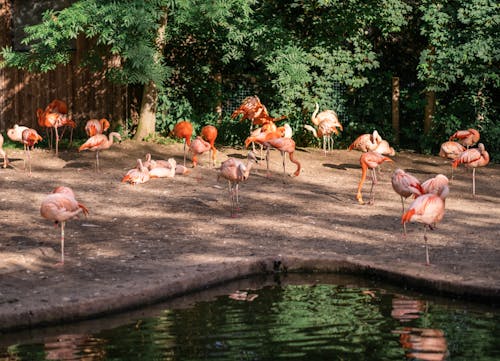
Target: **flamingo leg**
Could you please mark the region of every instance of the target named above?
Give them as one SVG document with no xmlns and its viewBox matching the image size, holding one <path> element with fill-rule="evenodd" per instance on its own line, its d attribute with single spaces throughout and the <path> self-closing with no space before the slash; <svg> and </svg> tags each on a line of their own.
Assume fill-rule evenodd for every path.
<svg viewBox="0 0 500 361">
<path fill-rule="evenodd" d="M 286 177 L 286 153 L 282 151 L 281 152 L 283 167 L 283 176 Z"/>
<path fill-rule="evenodd" d="M 473 196 L 475 196 L 475 169 L 477 168 L 473 168 L 472 176 L 473 184 Z"/>
<path fill-rule="evenodd" d="M 184 168 L 186 165 L 186 141 L 184 138 L 184 147 L 183 149 L 184 153 L 184 157 L 183 162 Z"/>
<path fill-rule="evenodd" d="M 58 154 L 58 150 L 59 138 L 57 125 L 55 128 L 54 126 L 55 134 L 55 138 L 56 146 L 55 144 L 56 153 L 55 153 L 57 158 Z"/>
<path fill-rule="evenodd" d="M 234 187 L 235 189 L 236 206 L 236 210 L 238 211 L 240 210 L 239 203 L 239 183 L 236 183 Z"/>
<path fill-rule="evenodd" d="M 32 174 L 31 167 L 31 158 L 29 146 L 27 146 L 25 150 L 25 155 L 26 153 L 25 159 L 27 156 L 28 162 L 29 176 L 33 175 Z M 25 164 L 25 171 L 26 169 L 26 162 Z"/>
<path fill-rule="evenodd" d="M 96 172 L 100 171 L 99 170 L 99 152 L 97 149 L 96 154 Z"/>
<path fill-rule="evenodd" d="M 424 225 L 424 240 L 425 244 L 426 258 L 426 265 L 430 265 L 429 254 L 428 250 L 427 235 L 426 236 L 427 225 Z"/>
<path fill-rule="evenodd" d="M 327 150 L 327 136 L 325 135 L 323 135 L 323 146 L 324 154 L 325 156 L 327 152 L 326 148 Z"/>
<path fill-rule="evenodd" d="M 64 229 L 65 223 L 63 220 L 61 223 L 61 264 L 64 264 Z"/>
<path fill-rule="evenodd" d="M 234 217 L 234 207 L 235 209 L 234 202 L 234 193 L 233 189 L 232 182 L 228 180 L 228 188 L 230 197 L 231 209 L 231 217 Z"/>
<path fill-rule="evenodd" d="M 266 151 L 266 177 L 270 178 L 269 163 L 269 159 L 270 147 L 268 147 Z"/>
<path fill-rule="evenodd" d="M 376 172 L 375 168 L 373 168 L 371 169 L 372 175 L 372 183 L 370 191 L 370 200 L 369 204 L 374 204 L 374 196 L 375 198 L 374 186 L 377 182 L 376 176 Z"/>
</svg>

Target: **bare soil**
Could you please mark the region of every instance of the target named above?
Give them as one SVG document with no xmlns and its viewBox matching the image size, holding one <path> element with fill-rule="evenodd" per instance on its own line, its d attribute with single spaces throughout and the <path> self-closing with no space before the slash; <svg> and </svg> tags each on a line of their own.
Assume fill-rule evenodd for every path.
<svg viewBox="0 0 500 361">
<path fill-rule="evenodd" d="M 119 182 L 124 174 L 149 152 L 156 159 L 174 158 L 182 164 L 183 144 L 163 145 L 126 141 L 100 153 L 101 172 L 94 171 L 95 153 L 61 149 L 58 157 L 48 150 L 36 149 L 32 152 L 33 174 L 30 178 L 23 168 L 24 153 L 20 150 L 7 150 L 12 166 L 0 171 L 0 329 L 61 322 L 98 315 L 151 302 L 254 272 L 279 268 L 330 271 L 345 269 L 372 270 L 393 279 L 450 292 L 500 298 L 500 225 L 499 188 L 500 166 L 493 164 L 476 170 L 476 196 L 472 197 L 472 171 L 464 168 L 457 169 L 446 204 L 446 215 L 436 229 L 428 234 L 431 265 L 426 267 L 422 224 L 409 224 L 407 237 L 402 237 L 400 197 L 391 189 L 390 178 L 394 168 L 401 168 L 413 174 L 422 181 L 439 173 L 450 175 L 450 162 L 439 157 L 402 152 L 393 157 L 394 163 L 382 164 L 373 205 L 359 205 L 354 197 L 360 177 L 359 151 L 335 150 L 326 155 L 319 149 L 297 149 L 296 156 L 304 168 L 298 177 L 283 176 L 280 153 L 271 152 L 271 177 L 266 177 L 265 162 L 259 163 L 252 171 L 248 180 L 240 185 L 241 209 L 237 218 L 231 218 L 228 190 L 225 181 L 218 182 L 216 169 L 208 167 L 208 155 L 202 155 L 197 166 L 187 175 L 151 180 L 147 183 L 135 186 Z M 66 264 L 55 268 L 60 256 L 60 230 L 39 215 L 41 200 L 58 185 L 70 186 L 75 192 L 78 200 L 89 208 L 90 216 L 66 223 Z M 218 154 L 218 164 L 229 156 L 245 158 L 245 149 L 221 148 Z M 367 201 L 371 183 L 368 178 L 362 194 Z M 295 172 L 295 166 L 287 161 L 287 174 Z"/>
</svg>

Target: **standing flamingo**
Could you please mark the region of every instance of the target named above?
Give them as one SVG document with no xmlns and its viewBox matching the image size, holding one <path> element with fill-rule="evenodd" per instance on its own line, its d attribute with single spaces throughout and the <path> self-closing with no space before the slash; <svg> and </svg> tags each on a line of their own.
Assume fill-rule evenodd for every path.
<svg viewBox="0 0 500 361">
<path fill-rule="evenodd" d="M 446 158 L 454 160 L 459 157 L 461 153 L 465 151 L 466 149 L 464 146 L 457 142 L 453 141 L 448 141 L 441 144 L 440 149 L 439 156 L 445 158 Z M 451 178 L 453 181 L 453 165 L 451 168 Z"/>
<path fill-rule="evenodd" d="M 58 156 L 58 146 L 60 138 L 58 132 L 58 128 L 65 126 L 71 127 L 71 133 L 75 127 L 76 129 L 76 123 L 71 119 L 67 115 L 68 109 L 66 104 L 63 100 L 56 99 L 47 105 L 44 111 L 38 107 L 37 112 L 38 124 L 42 127 L 48 129 L 53 129 L 55 133 L 56 147 L 55 145 L 56 152 L 56 156 Z M 49 141 L 50 147 L 52 150 L 52 132 L 50 132 Z M 71 137 L 72 139 L 72 132 Z"/>
<path fill-rule="evenodd" d="M 424 193 L 422 188 L 418 179 L 412 175 L 399 168 L 395 170 L 391 179 L 392 186 L 395 192 L 400 195 L 401 199 L 402 209 L 402 214 L 404 214 L 404 200 L 412 195 L 420 195 Z M 403 224 L 404 234 L 406 237 L 406 226 L 407 225 Z"/>
<path fill-rule="evenodd" d="M 358 150 L 363 152 L 374 151 L 382 140 L 382 139 L 377 130 L 374 130 L 372 134 L 367 133 L 359 136 L 354 140 L 348 148 L 349 152 L 353 149 Z"/>
<path fill-rule="evenodd" d="M 110 126 L 110 124 L 108 120 L 104 118 L 100 118 L 102 119 L 91 119 L 86 122 L 85 129 L 86 134 L 90 137 L 93 136 L 97 134 L 101 134 L 108 130 Z"/>
<path fill-rule="evenodd" d="M 42 140 L 42 138 L 37 132 L 35 129 L 27 128 L 29 129 L 25 129 L 22 133 L 22 143 L 24 144 L 25 148 L 25 158 L 24 167 L 26 170 L 26 154 L 27 156 L 28 160 L 29 172 L 30 177 L 32 173 L 31 170 L 31 162 L 30 147 L 33 148 L 36 143 L 41 140 Z"/>
<path fill-rule="evenodd" d="M 486 151 L 483 143 L 479 143 L 477 148 L 471 148 L 465 151 L 456 159 L 454 161 L 452 165 L 455 169 L 459 164 L 463 164 L 469 168 L 473 168 L 472 178 L 473 180 L 473 194 L 475 197 L 475 171 L 477 167 L 486 166 L 489 162 L 490 158 L 488 152 Z"/>
<path fill-rule="evenodd" d="M 363 184 L 366 178 L 367 169 L 371 169 L 372 177 L 371 175 L 372 183 L 370 193 L 370 200 L 369 204 L 373 204 L 375 194 L 373 190 L 374 186 L 377 182 L 375 168 L 381 164 L 386 161 L 391 161 L 393 160 L 376 152 L 370 151 L 369 152 L 363 153 L 360 158 L 360 163 L 362 170 L 362 174 L 361 179 L 359 183 L 358 188 L 356 199 L 357 199 L 359 204 L 364 204 L 362 197 L 362 190 Z"/>
<path fill-rule="evenodd" d="M 189 147 L 189 151 L 193 154 L 192 158 L 193 168 L 196 167 L 196 166 L 198 162 L 197 157 L 202 154 L 208 151 L 210 151 L 211 147 L 210 143 L 209 143 L 199 136 L 197 136 L 191 143 Z"/>
<path fill-rule="evenodd" d="M 174 127 L 173 132 L 174 136 L 179 138 L 183 138 L 184 142 L 184 160 L 183 164 L 185 167 L 186 163 L 186 159 L 187 151 L 186 146 L 190 147 L 191 143 L 191 139 L 193 131 L 193 127 L 191 123 L 187 121 L 182 121 L 177 123 Z"/>
<path fill-rule="evenodd" d="M 9 162 L 5 150 L 4 152 L 3 147 L 4 140 L 3 136 L 0 133 L 0 156 L 4 157 L 3 158 L 3 168 L 6 168 Z"/>
<path fill-rule="evenodd" d="M 266 157 L 267 171 L 269 174 L 269 159 L 270 147 L 274 148 L 280 151 L 282 157 L 283 167 L 283 173 L 284 177 L 286 174 L 285 163 L 286 165 L 286 157 L 285 153 L 289 153 L 289 158 L 291 162 L 297 165 L 296 171 L 294 172 L 294 176 L 298 176 L 300 174 L 301 166 L 300 162 L 294 158 L 295 146 L 295 142 L 292 138 L 279 137 L 277 138 L 272 138 L 263 142 L 263 146 L 267 147 Z"/>
<path fill-rule="evenodd" d="M 210 143 L 210 148 L 211 158 L 210 156 L 211 161 L 210 165 L 213 163 L 215 167 L 215 162 L 217 150 L 214 145 L 216 139 L 218 134 L 218 131 L 216 127 L 211 125 L 205 125 L 201 130 L 201 134 L 203 139 L 206 141 Z"/>
<path fill-rule="evenodd" d="M 253 164 L 258 162 L 255 155 L 251 150 L 248 154 L 246 164 L 239 160 L 232 157 L 221 163 L 220 172 L 218 175 L 217 179 L 224 178 L 228 180 L 228 186 L 231 204 L 231 217 L 236 217 L 235 210 L 239 210 L 239 183 L 248 179 Z"/>
<path fill-rule="evenodd" d="M 7 130 L 7 135 L 9 138 L 11 140 L 15 142 L 21 142 L 22 144 L 22 134 L 24 130 L 29 129 L 29 128 L 25 126 L 21 126 L 17 124 L 16 124 L 13 126 L 14 127 Z"/>
<path fill-rule="evenodd" d="M 479 141 L 480 137 L 480 133 L 477 130 L 470 128 L 467 130 L 460 130 L 456 132 L 451 136 L 450 135 L 449 141 L 452 141 L 454 139 L 458 139 L 458 142 L 467 148 L 475 144 Z"/>
<path fill-rule="evenodd" d="M 343 129 L 342 124 L 339 122 L 337 114 L 332 110 L 324 110 L 318 114 L 319 110 L 319 104 L 315 102 L 315 109 L 311 117 L 311 121 L 317 128 L 317 130 L 309 125 L 305 126 L 306 129 L 312 132 L 315 137 L 322 137 L 323 142 L 323 149 L 325 153 L 333 148 L 333 141 L 332 136 L 334 132 L 338 136 L 338 127 L 342 131 Z"/>
<path fill-rule="evenodd" d="M 120 134 L 116 132 L 111 132 L 108 136 L 101 134 L 97 134 L 91 137 L 83 144 L 79 147 L 78 151 L 86 150 L 95 151 L 96 153 L 96 171 L 99 171 L 99 151 L 109 149 L 113 143 L 114 138 L 121 140 Z"/>
<path fill-rule="evenodd" d="M 439 174 L 434 177 L 427 180 L 421 184 L 423 191 L 424 194 L 440 194 L 444 186 L 449 186 L 449 180 L 446 176 L 442 174 Z"/>
<path fill-rule="evenodd" d="M 150 178 L 150 176 L 148 168 L 144 166 L 141 160 L 142 159 L 137 159 L 137 163 L 136 168 L 130 169 L 122 179 L 121 182 L 123 183 L 128 182 L 133 185 L 147 182 Z"/>
<path fill-rule="evenodd" d="M 46 197 L 42 202 L 40 210 L 41 216 L 55 223 L 56 225 L 60 223 L 61 227 L 61 260 L 60 264 L 64 265 L 64 230 L 65 222 L 71 219 L 78 218 L 78 215 L 83 212 L 84 215 L 88 215 L 88 209 L 82 204 L 76 201 L 74 193 L 69 187 L 56 187 L 52 193 L 46 196 Z"/>
<path fill-rule="evenodd" d="M 418 197 L 410 204 L 409 209 L 402 217 L 402 224 L 413 221 L 425 224 L 424 225 L 424 236 L 426 256 L 426 264 L 430 266 L 426 232 L 427 228 L 432 230 L 435 224 L 442 220 L 445 212 L 445 199 L 449 193 L 449 188 L 445 185 L 440 190 L 440 194 L 425 194 Z"/>
</svg>

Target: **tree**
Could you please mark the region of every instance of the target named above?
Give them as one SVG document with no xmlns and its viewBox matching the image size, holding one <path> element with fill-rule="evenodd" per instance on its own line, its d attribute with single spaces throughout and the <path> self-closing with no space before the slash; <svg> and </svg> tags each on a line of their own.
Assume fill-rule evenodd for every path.
<svg viewBox="0 0 500 361">
<path fill-rule="evenodd" d="M 69 7 L 59 11 L 51 10 L 44 12 L 42 23 L 24 28 L 27 35 L 23 42 L 31 49 L 27 52 L 15 52 L 11 47 L 2 48 L 3 61 L 0 66 L 11 66 L 26 69 L 33 72 L 45 72 L 55 69 L 57 65 L 70 63 L 72 57 L 71 42 L 81 36 L 94 40 L 96 45 L 81 64 L 104 68 L 104 58 L 116 58 L 115 66 L 105 69 L 106 78 L 125 84 L 144 84 L 144 90 L 138 130 L 135 139 L 141 139 L 154 131 L 154 113 L 156 109 L 157 87 L 161 86 L 168 73 L 168 69 L 163 66 L 162 59 L 167 13 L 171 6 L 172 1 L 162 0 L 147 1 L 133 0 L 120 1 L 104 0 L 81 0 L 75 2 Z"/>
</svg>

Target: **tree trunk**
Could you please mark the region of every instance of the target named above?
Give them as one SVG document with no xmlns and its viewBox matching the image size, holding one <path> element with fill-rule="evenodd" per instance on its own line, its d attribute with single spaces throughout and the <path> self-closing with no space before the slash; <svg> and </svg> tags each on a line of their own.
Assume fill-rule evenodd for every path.
<svg viewBox="0 0 500 361">
<path fill-rule="evenodd" d="M 424 134 L 428 135 L 432 126 L 432 122 L 434 117 L 436 101 L 436 95 L 434 91 L 427 91 L 426 94 L 426 102 L 424 120 Z"/>
<path fill-rule="evenodd" d="M 150 135 L 154 135 L 156 124 L 156 113 L 158 98 L 158 89 L 154 81 L 150 81 L 144 85 L 139 118 L 138 127 L 133 139 L 139 141 Z M 157 32 L 156 41 L 156 46 L 157 50 L 154 61 L 159 63 L 163 54 L 165 43 L 165 34 L 167 22 L 167 8 L 162 8 L 163 12 Z"/>
<path fill-rule="evenodd" d="M 397 146 L 400 142 L 400 127 L 399 106 L 400 90 L 399 77 L 393 77 L 392 80 L 392 125 L 394 136 L 394 141 Z"/>
</svg>

